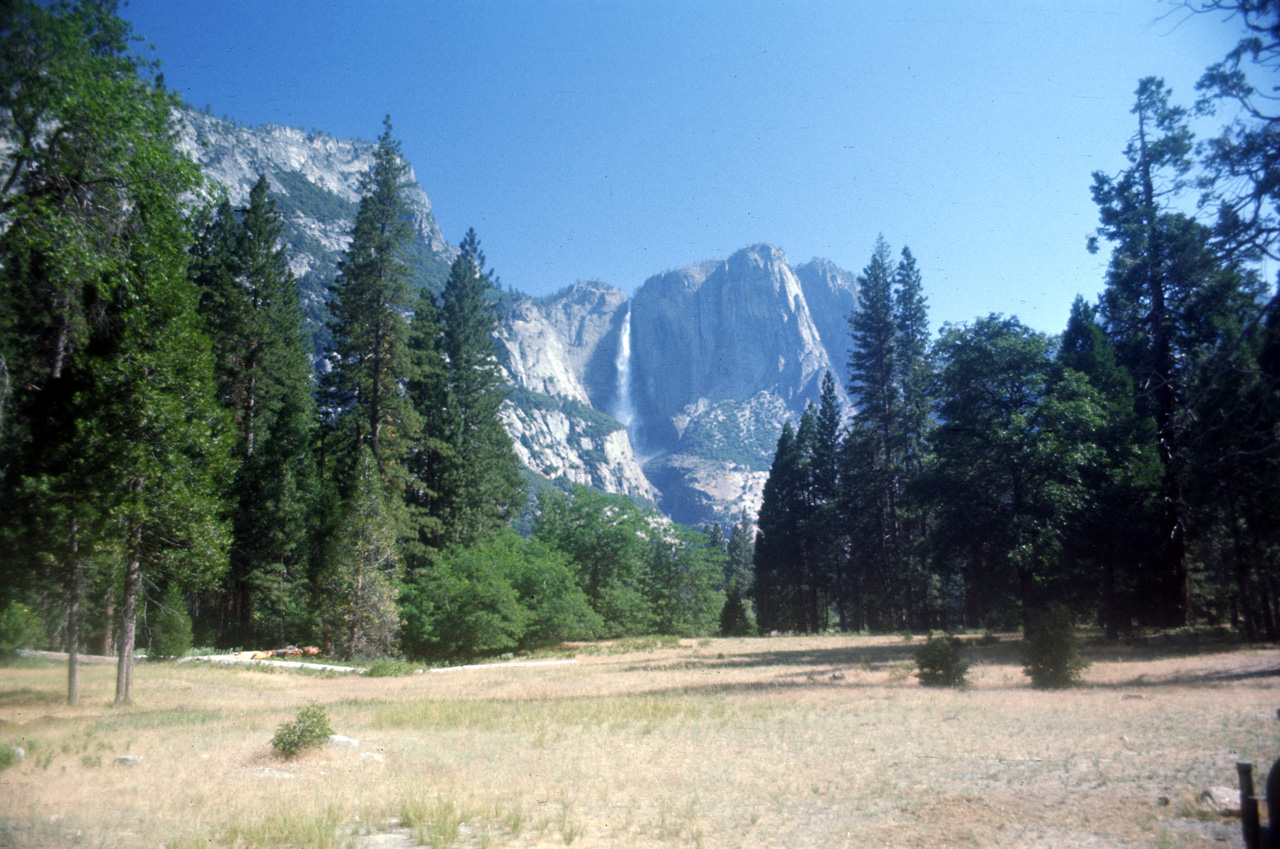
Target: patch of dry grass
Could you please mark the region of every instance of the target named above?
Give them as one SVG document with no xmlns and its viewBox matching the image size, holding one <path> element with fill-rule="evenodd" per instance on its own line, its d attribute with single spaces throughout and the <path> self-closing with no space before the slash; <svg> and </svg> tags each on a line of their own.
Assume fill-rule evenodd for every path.
<svg viewBox="0 0 1280 849">
<path fill-rule="evenodd" d="M 1280 651 L 1221 644 L 1170 648 L 1093 647 L 1084 687 L 1062 693 L 1029 689 L 1014 640 L 968 649 L 970 687 L 960 691 L 922 688 L 914 680 L 913 645 L 898 638 L 825 636 L 703 641 L 582 649 L 573 665 L 489 668 L 398 678 L 325 678 L 193 664 L 143 664 L 137 668 L 136 709 L 110 709 L 114 669 L 84 668 L 82 708 L 62 705 L 65 669 L 0 669 L 0 742 L 25 747 L 28 760 L 0 774 L 0 846 L 354 846 L 395 824 L 415 842 L 432 847 L 608 846 L 612 847 L 1069 846 L 1208 846 L 1239 828 L 1190 815 L 1183 801 L 1210 785 L 1234 786 L 1236 759 L 1270 762 L 1276 755 Z M 357 749 L 327 747 L 284 762 L 269 749 L 272 731 L 310 700 L 327 705 L 335 732 L 359 739 Z M 143 757 L 137 767 L 115 765 L 124 753 Z"/>
</svg>

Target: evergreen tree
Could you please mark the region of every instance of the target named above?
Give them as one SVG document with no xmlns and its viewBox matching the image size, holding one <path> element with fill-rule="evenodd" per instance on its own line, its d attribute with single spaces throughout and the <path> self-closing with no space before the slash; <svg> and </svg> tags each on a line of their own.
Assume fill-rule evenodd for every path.
<svg viewBox="0 0 1280 849">
<path fill-rule="evenodd" d="M 788 421 L 783 427 L 763 492 L 754 555 L 754 577 L 752 595 L 756 609 L 758 626 L 761 632 L 800 630 L 802 624 L 797 615 L 799 587 L 798 571 L 803 555 L 803 546 L 799 531 L 805 516 L 803 455 L 794 430 Z"/>
<path fill-rule="evenodd" d="M 1156 531 L 1154 519 L 1159 513 L 1154 502 L 1158 492 L 1159 465 L 1154 453 L 1154 424 L 1135 408 L 1133 380 L 1119 362 L 1113 345 L 1096 319 L 1097 310 L 1077 296 L 1061 340 L 1058 357 L 1060 364 L 1084 375 L 1096 393 L 1103 410 L 1102 424 L 1094 438 L 1100 450 L 1095 462 L 1082 469 L 1082 481 L 1088 494 L 1073 518 L 1067 541 L 1067 554 L 1080 564 L 1081 579 L 1100 589 L 1100 617 L 1109 638 L 1115 639 L 1141 611 L 1145 599 L 1157 596 L 1158 588 L 1144 585 L 1145 576 L 1134 567 L 1141 562 L 1147 542 Z"/>
<path fill-rule="evenodd" d="M 437 473 L 431 475 L 437 491 L 428 508 L 438 522 L 440 546 L 468 545 L 485 538 L 502 526 L 523 502 L 519 460 L 498 414 L 507 392 L 493 337 L 498 322 L 490 297 L 496 285 L 491 272 L 484 270 L 485 258 L 473 229 L 463 240 L 442 295 L 441 316 L 443 328 L 441 343 L 445 364 L 445 404 L 439 411 L 440 432 L 427 435 L 440 444 Z"/>
<path fill-rule="evenodd" d="M 377 657 L 393 653 L 396 649 L 399 625 L 395 589 L 401 570 L 391 502 L 386 492 L 371 445 L 360 445 L 351 494 L 343 501 L 339 523 L 329 542 L 329 548 L 319 580 L 323 601 L 322 613 L 326 633 L 334 651 L 344 657 Z"/>
<path fill-rule="evenodd" d="M 745 507 L 732 529 L 727 543 L 724 584 L 728 593 L 736 593 L 740 596 L 748 595 L 752 586 L 754 550 L 755 543 L 752 523 Z"/>
<path fill-rule="evenodd" d="M 842 458 L 841 512 L 845 519 L 851 560 L 845 565 L 839 604 L 843 627 L 863 626 L 869 611 L 875 608 L 874 627 L 909 627 L 912 621 L 923 621 L 927 600 L 923 545 L 926 521 L 923 505 L 910 500 L 908 484 L 921 472 L 927 445 L 929 385 L 927 310 L 920 275 L 910 250 L 904 248 L 896 268 L 892 266 L 889 246 L 879 237 L 871 260 L 859 278 L 859 305 L 849 319 L 853 344 L 849 362 L 849 388 L 855 408 Z"/>
<path fill-rule="evenodd" d="M 1133 112 L 1137 117 L 1137 132 L 1125 152 L 1130 165 L 1114 178 L 1095 172 L 1092 192 L 1101 214 L 1098 234 L 1114 243 L 1102 308 L 1106 326 L 1133 378 L 1141 406 L 1154 421 L 1156 448 L 1164 472 L 1160 490 L 1162 517 L 1144 561 L 1162 595 L 1156 621 L 1169 625 L 1189 624 L 1192 616 L 1187 548 L 1188 508 L 1184 490 L 1185 462 L 1182 454 L 1186 391 L 1193 374 L 1206 355 L 1205 334 L 1211 332 L 1214 315 L 1223 308 L 1223 296 L 1239 288 L 1237 271 L 1221 264 L 1209 247 L 1209 230 L 1172 208 L 1182 191 L 1190 185 L 1192 139 L 1184 110 L 1170 104 L 1168 88 L 1157 78 L 1141 80 Z"/>
<path fill-rule="evenodd" d="M 451 446 L 446 439 L 448 415 L 448 374 L 443 351 L 443 335 L 438 306 L 430 290 L 422 289 L 418 293 L 409 334 L 409 364 L 404 383 L 406 395 L 418 415 L 421 437 L 405 461 L 409 476 L 405 490 L 405 500 L 409 510 L 412 530 L 406 541 L 407 568 L 412 572 L 428 565 L 431 555 L 444 537 L 444 526 L 438 505 L 447 458 L 451 457 Z"/>
<path fill-rule="evenodd" d="M 374 165 L 361 181 L 361 201 L 353 227 L 351 243 L 341 259 L 330 306 L 334 321 L 330 324 L 336 348 L 333 367 L 324 384 L 326 413 L 333 418 L 332 429 L 339 479 L 349 482 L 361 445 L 368 447 L 386 483 L 397 488 L 403 485 L 402 463 L 417 429 L 416 417 L 399 384 L 408 369 L 408 324 L 405 317 L 412 305 L 404 254 L 412 234 L 403 193 L 408 166 L 402 161 L 399 143 L 391 138 L 391 121 L 387 117 L 374 154 Z"/>
<path fill-rule="evenodd" d="M 839 500 L 839 484 L 842 424 L 843 415 L 833 376 L 828 371 L 823 377 L 819 405 L 813 409 L 812 426 L 801 438 L 807 475 L 807 503 L 808 519 L 802 531 L 808 542 L 808 566 L 805 581 L 808 591 L 806 618 L 808 630 L 817 631 L 828 628 L 830 606 L 838 591 L 839 578 L 845 558 L 845 542 Z"/>
<path fill-rule="evenodd" d="M 312 527 L 308 506 L 315 501 L 316 474 L 311 451 L 316 418 L 299 295 L 280 238 L 282 223 L 263 176 L 250 192 L 249 205 L 238 218 L 226 201 L 202 231 L 193 253 L 192 276 L 201 290 L 201 311 L 214 346 L 220 400 L 235 420 L 237 469 L 230 510 L 233 535 L 230 567 L 220 599 L 224 620 L 222 639 L 234 644 L 268 636 L 264 626 L 273 625 L 271 637 L 284 642 L 281 585 L 306 578 L 307 540 Z"/>
</svg>

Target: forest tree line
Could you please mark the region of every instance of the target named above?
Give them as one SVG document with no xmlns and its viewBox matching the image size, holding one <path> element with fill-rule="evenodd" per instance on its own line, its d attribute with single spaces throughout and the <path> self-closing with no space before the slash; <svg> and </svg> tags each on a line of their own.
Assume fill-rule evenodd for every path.
<svg viewBox="0 0 1280 849">
<path fill-rule="evenodd" d="M 1242 18 L 1250 33 L 1226 59 L 1205 71 L 1194 111 L 1177 106 L 1161 79 L 1144 78 L 1137 87 L 1126 167 L 1117 174 L 1095 173 L 1091 190 L 1101 221 L 1089 249 L 1111 248 L 1105 287 L 1095 304 L 1077 297 L 1064 332 L 1052 337 L 999 314 L 945 327 L 930 340 L 919 272 L 908 248 L 897 261 L 882 238 L 859 277 L 860 303 L 851 318 L 847 387 L 857 412 L 845 423 L 831 374 L 817 403 L 781 435 L 760 511 L 753 594 L 761 630 L 1025 628 L 1053 604 L 1064 604 L 1114 638 L 1135 628 L 1217 624 L 1240 628 L 1248 640 L 1280 640 L 1280 300 L 1260 274 L 1261 260 L 1277 258 L 1280 116 L 1267 112 L 1274 89 L 1257 91 L 1247 82 L 1250 69 L 1274 77 L 1280 58 L 1280 5 L 1242 1 L 1190 5 L 1194 11 L 1229 10 Z M 1188 120 L 1231 106 L 1237 115 L 1215 139 L 1196 145 Z"/>
<path fill-rule="evenodd" d="M 237 209 L 177 150 L 172 116 L 179 105 L 154 67 L 132 53 L 132 33 L 108 1 L 17 3 L 0 23 L 0 133 L 8 142 L 0 185 L 0 549 L 0 649 L 22 643 L 69 652 L 69 699 L 78 700 L 78 654 L 85 650 L 119 655 L 116 702 L 131 702 L 134 649 L 172 656 L 191 646 L 258 647 L 314 643 L 341 657 L 473 655 L 602 636 L 714 632 L 723 604 L 727 544 L 675 526 L 621 497 L 549 491 L 541 496 L 528 540 L 509 528 L 526 506 L 520 466 L 498 412 L 508 392 L 495 344 L 497 283 L 473 230 L 466 234 L 440 293 L 409 286 L 410 215 L 403 199 L 407 169 L 388 119 L 360 188 L 361 200 L 327 303 L 332 350 L 313 365 L 298 291 L 281 238 L 282 222 L 264 175 Z M 739 573 L 749 570 L 749 555 L 738 545 Z"/>
<path fill-rule="evenodd" d="M 881 241 L 861 277 L 847 381 L 858 412 L 846 422 L 829 375 L 819 404 L 782 433 L 753 542 L 750 516 L 697 533 L 626 499 L 583 490 L 540 494 L 528 537 L 511 529 L 526 504 L 519 465 L 498 413 L 507 391 L 493 340 L 497 283 L 474 232 L 468 232 L 440 292 L 410 287 L 404 164 L 388 118 L 331 291 L 328 354 L 314 364 L 268 180 L 260 179 L 240 208 L 217 194 L 176 147 L 172 117 L 178 104 L 155 67 L 132 52 L 132 33 L 109 2 L 15 2 L 0 22 L 0 133 L 6 142 L 0 186 L 0 639 L 69 651 L 69 698 L 78 699 L 78 652 L 118 654 L 117 702 L 131 702 L 134 648 L 175 655 L 187 646 L 254 647 L 315 643 L 341 656 L 489 654 L 593 637 L 751 631 L 751 609 L 761 630 L 897 629 L 1015 624 L 1051 599 L 1069 601 L 1116 633 L 1131 625 L 1237 621 L 1251 638 L 1280 631 L 1276 535 L 1280 313 L 1255 265 L 1275 253 L 1275 121 L 1258 110 L 1242 68 L 1277 58 L 1276 13 L 1240 7 L 1255 35 L 1204 78 L 1205 103 L 1243 103 L 1243 117 L 1199 151 L 1160 81 L 1142 81 L 1127 170 L 1097 177 L 1093 189 L 1112 256 L 1106 291 L 1096 305 L 1077 300 L 1065 333 L 1054 339 L 996 315 L 929 335 L 920 275 L 908 250 L 896 261 Z M 1179 198 L 1216 177 L 1218 222 L 1204 225 L 1183 211 Z"/>
</svg>

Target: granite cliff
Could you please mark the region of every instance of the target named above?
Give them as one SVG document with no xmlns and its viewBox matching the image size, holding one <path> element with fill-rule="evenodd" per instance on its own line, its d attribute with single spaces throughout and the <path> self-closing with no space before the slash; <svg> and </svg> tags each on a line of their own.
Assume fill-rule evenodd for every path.
<svg viewBox="0 0 1280 849">
<path fill-rule="evenodd" d="M 733 520 L 743 508 L 755 514 L 782 422 L 797 419 L 808 402 L 817 400 L 822 375 L 829 369 L 841 384 L 848 347 L 847 318 L 858 298 L 855 277 L 823 259 L 792 267 L 781 249 L 759 244 L 723 258 L 652 276 L 630 298 L 620 289 L 598 282 L 578 283 L 548 297 L 503 296 L 496 343 L 504 355 L 513 390 L 501 414 L 521 459 L 532 474 L 552 482 L 582 484 L 655 502 L 672 518 L 686 524 Z M 328 349 L 325 300 L 358 208 L 360 180 L 371 164 L 374 144 L 278 126 L 249 128 L 190 109 L 179 116 L 179 143 L 234 204 L 243 204 L 260 173 L 266 175 L 285 221 L 285 236 L 293 272 L 298 276 L 318 355 Z M 428 197 L 411 173 L 407 196 L 416 235 L 408 256 L 417 284 L 438 291 L 457 252 L 443 238 Z"/>
</svg>

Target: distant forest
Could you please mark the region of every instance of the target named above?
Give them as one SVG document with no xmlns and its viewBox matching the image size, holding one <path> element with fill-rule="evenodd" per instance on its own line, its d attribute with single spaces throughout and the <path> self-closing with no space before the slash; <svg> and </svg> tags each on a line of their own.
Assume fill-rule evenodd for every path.
<svg viewBox="0 0 1280 849">
<path fill-rule="evenodd" d="M 134 650 L 171 658 L 198 647 L 255 648 L 309 643 L 342 658 L 491 656 L 576 639 L 662 634 L 1019 628 L 1056 603 L 1115 637 L 1135 628 L 1229 623 L 1250 639 L 1280 639 L 1280 298 L 1259 275 L 1260 259 L 1277 257 L 1280 125 L 1248 74 L 1274 75 L 1280 56 L 1280 19 L 1272 3 L 1221 2 L 1247 34 L 1237 49 L 1203 75 L 1196 111 L 1232 115 L 1219 137 L 1197 144 L 1160 79 L 1139 82 L 1125 170 L 1093 177 L 1100 223 L 1093 247 L 1111 251 L 1105 291 L 1096 305 L 1077 300 L 1063 334 L 1050 337 L 997 314 L 929 335 L 923 284 L 911 253 L 878 241 L 862 274 L 846 380 L 857 414 L 839 410 L 835 375 L 827 375 L 820 402 L 780 435 L 759 518 L 688 530 L 621 496 L 544 488 L 529 516 L 520 465 L 498 413 L 509 392 L 492 340 L 501 293 L 472 230 L 449 268 L 423 266 L 403 197 L 407 169 L 387 118 L 325 308 L 324 361 L 316 371 L 299 292 L 280 239 L 282 214 L 261 178 L 242 209 L 221 198 L 174 145 L 171 114 L 178 103 L 110 3 L 15 0 L 0 23 L 0 438 L 0 652 L 35 646 L 69 652 L 69 701 L 79 701 L 78 654 L 118 654 L 116 703 L 131 703 Z"/>
</svg>

